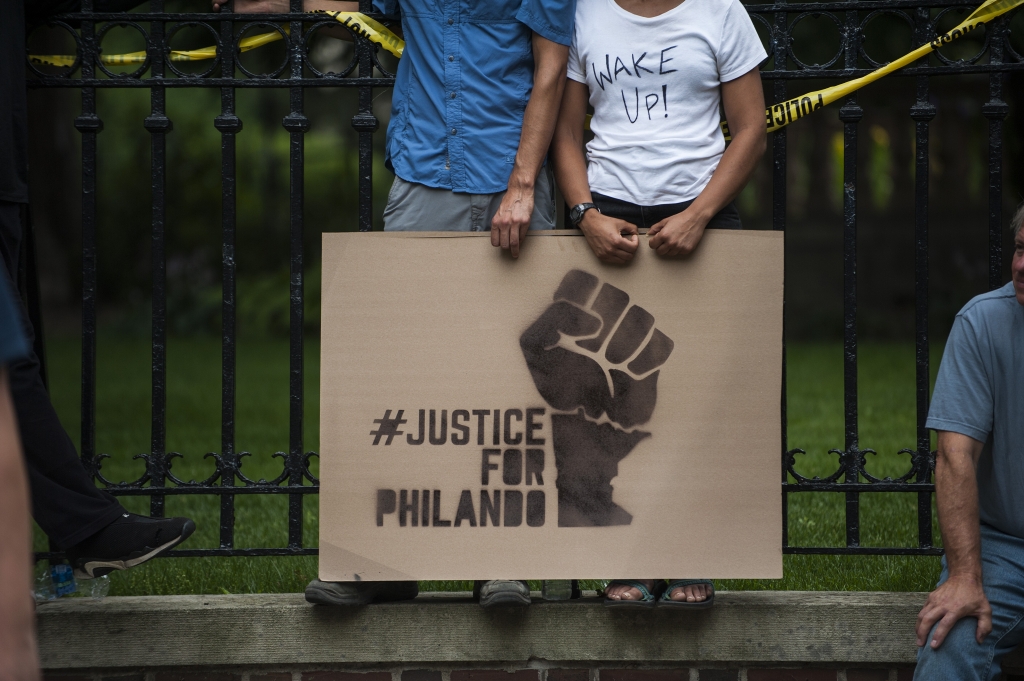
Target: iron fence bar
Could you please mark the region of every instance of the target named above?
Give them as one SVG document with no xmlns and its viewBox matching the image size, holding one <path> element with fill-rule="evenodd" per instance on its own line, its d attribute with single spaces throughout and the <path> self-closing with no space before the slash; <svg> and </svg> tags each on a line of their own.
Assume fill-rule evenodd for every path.
<svg viewBox="0 0 1024 681">
<path fill-rule="evenodd" d="M 358 199 L 359 211 L 359 231 L 371 231 L 373 226 L 372 166 L 373 160 L 373 133 L 379 128 L 379 123 L 372 109 L 373 87 L 365 82 L 358 89 L 358 110 L 352 121 L 352 127 L 358 131 L 359 181 Z M 358 76 L 361 81 L 372 78 L 374 45 L 367 40 L 357 40 L 355 49 L 358 59 Z M 360 12 L 372 13 L 372 0 L 359 0 Z"/>
<path fill-rule="evenodd" d="M 1000 69 L 989 74 L 989 100 L 982 107 L 982 112 L 989 122 L 989 162 L 988 166 L 989 180 L 989 206 L 988 221 L 989 243 L 989 289 L 994 290 L 1003 285 L 1002 258 L 1002 156 L 1003 121 L 1009 111 L 1009 106 L 1002 99 L 1004 75 Z M 997 66 L 1002 65 L 1004 41 L 1006 40 L 1009 17 L 1003 16 L 985 27 L 993 32 L 990 38 L 990 64 Z"/>
<path fill-rule="evenodd" d="M 289 484 L 302 485 L 303 423 L 303 380 L 304 266 L 304 134 L 309 128 L 309 122 L 304 113 L 304 89 L 300 86 L 294 86 L 289 91 L 291 109 L 283 124 L 290 137 L 290 290 L 289 449 L 285 463 L 290 472 Z M 303 495 L 291 494 L 288 503 L 288 548 L 301 547 L 303 539 Z M 303 72 L 303 48 L 302 21 L 293 21 L 290 25 L 291 78 L 301 79 Z M 291 0 L 291 9 L 296 12 L 301 12 L 303 0 Z"/>
<path fill-rule="evenodd" d="M 235 93 L 232 87 L 222 88 L 221 99 L 222 112 L 214 124 L 222 134 L 222 374 L 221 454 L 217 462 L 222 488 L 234 487 L 236 470 L 235 443 L 236 370 L 236 173 L 236 136 L 243 126 L 235 113 Z M 221 77 L 233 79 L 235 66 L 235 39 L 233 22 L 224 19 L 221 23 Z M 228 494 L 220 497 L 220 548 L 232 548 L 234 544 L 234 495 Z M 230 10 L 222 9 L 222 14 Z"/>
<path fill-rule="evenodd" d="M 895 547 L 807 547 L 793 546 L 783 548 L 783 554 L 812 555 L 838 555 L 891 556 L 895 555 L 910 556 L 943 556 L 943 550 L 939 548 Z"/>
<path fill-rule="evenodd" d="M 772 195 L 773 199 L 772 230 L 785 232 L 786 223 L 787 197 L 787 129 L 783 128 L 772 136 Z M 788 448 L 787 385 L 787 365 L 785 335 L 785 301 L 783 301 L 783 325 L 780 410 L 781 426 L 781 446 L 780 457 L 783 488 L 781 492 L 782 526 L 782 547 L 789 546 L 788 523 L 788 496 L 785 484 L 788 480 L 786 457 Z M 774 15 L 775 21 L 772 30 L 772 47 L 774 58 L 773 71 L 785 73 L 788 69 L 788 16 L 785 10 L 786 0 L 775 0 L 774 8 L 779 8 Z M 781 78 L 773 82 L 773 103 L 785 102 L 788 98 L 787 81 Z"/>
<path fill-rule="evenodd" d="M 931 482 L 931 439 L 926 423 L 929 406 L 930 379 L 929 306 L 929 195 L 930 168 L 929 145 L 930 122 L 936 114 L 936 108 L 929 102 L 929 83 L 927 75 L 916 78 L 916 100 L 909 112 L 915 123 L 915 341 L 917 445 L 913 463 L 916 473 L 915 478 L 918 483 Z M 918 541 L 920 547 L 931 547 L 933 543 L 932 526 L 931 492 L 920 492 L 917 499 Z M 931 21 L 928 9 L 923 7 L 917 10 L 915 18 L 915 38 L 924 41 L 931 32 Z"/>
<path fill-rule="evenodd" d="M 166 359 L 166 263 L 165 240 L 166 212 L 166 135 L 172 128 L 171 120 L 166 116 L 166 90 L 155 83 L 151 90 L 151 113 L 143 125 L 151 136 L 152 232 L 151 252 L 152 262 L 152 366 L 151 445 L 147 468 L 151 487 L 163 487 L 166 483 Z M 149 49 L 152 79 L 158 83 L 164 78 L 164 60 L 160 48 L 165 38 L 165 22 L 153 21 L 150 30 L 151 43 Z M 165 511 L 165 499 L 163 495 L 154 494 L 150 498 L 150 515 L 163 518 Z M 151 0 L 151 10 L 155 13 L 163 13 L 164 0 Z"/>
<path fill-rule="evenodd" d="M 863 112 L 854 93 L 845 101 L 838 115 L 844 126 L 843 190 L 844 325 L 844 404 L 845 448 L 841 465 L 845 469 L 844 483 L 859 483 L 861 455 L 859 451 L 858 424 L 858 399 L 857 376 L 858 364 L 857 331 L 857 217 L 856 210 L 857 140 L 858 124 Z M 848 70 L 856 67 L 859 48 L 858 33 L 859 23 L 858 0 L 850 0 L 851 9 L 845 13 L 844 40 L 844 61 Z M 859 493 L 848 490 L 845 503 L 846 545 L 852 547 L 860 546 Z"/>
<path fill-rule="evenodd" d="M 319 489 L 317 485 L 248 485 L 226 486 L 215 484 L 208 485 L 189 485 L 174 487 L 156 488 L 142 487 L 106 487 L 105 491 L 115 496 L 147 496 L 156 494 L 164 496 L 191 495 L 200 495 L 227 496 L 259 494 L 283 494 L 294 495 L 317 494 Z"/>
<path fill-rule="evenodd" d="M 97 136 L 103 126 L 96 112 L 96 89 L 89 87 L 82 87 L 82 112 L 75 120 L 75 126 L 82 136 L 82 334 L 81 430 L 80 455 L 86 468 L 95 479 L 99 466 L 95 445 L 96 371 L 96 346 L 97 260 L 96 226 L 97 206 L 96 200 L 97 182 L 96 170 Z M 95 40 L 95 23 L 88 18 L 88 13 L 92 8 L 93 0 L 83 0 L 82 7 L 87 16 L 81 23 L 81 73 L 83 78 L 90 79 L 94 77 L 97 48 Z"/>
<path fill-rule="evenodd" d="M 900 492 L 911 493 L 934 492 L 934 483 L 914 483 L 894 481 L 888 482 L 842 482 L 810 482 L 788 483 L 783 487 L 789 492 L 869 492 Z"/>
<path fill-rule="evenodd" d="M 157 557 L 162 558 L 195 558 L 218 557 L 242 557 L 311 556 L 318 555 L 317 549 L 303 548 L 298 549 L 280 548 L 254 548 L 250 549 L 187 549 L 171 550 Z M 65 554 L 59 551 L 35 552 L 35 561 L 48 560 L 58 562 L 63 561 Z"/>
</svg>

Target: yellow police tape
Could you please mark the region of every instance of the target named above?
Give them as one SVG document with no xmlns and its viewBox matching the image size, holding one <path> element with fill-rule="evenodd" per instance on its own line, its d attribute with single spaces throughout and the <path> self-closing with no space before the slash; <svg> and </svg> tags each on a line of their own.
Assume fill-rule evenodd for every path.
<svg viewBox="0 0 1024 681">
<path fill-rule="evenodd" d="M 325 14 L 348 27 L 352 32 L 378 44 L 396 57 L 401 58 L 404 47 L 404 41 L 379 22 L 359 12 L 318 11 L 314 14 Z M 217 46 L 212 46 L 194 50 L 171 50 L 168 59 L 173 62 L 183 62 L 207 60 L 217 57 Z M 144 63 L 148 56 L 144 50 L 130 53 L 114 55 L 100 55 L 99 60 L 103 65 L 127 65 Z M 245 38 L 238 43 L 239 52 L 245 52 L 282 39 L 282 32 L 274 31 Z M 77 57 L 73 55 L 29 55 L 29 61 L 34 64 L 64 67 L 69 67 L 74 64 Z"/>
<path fill-rule="evenodd" d="M 824 89 L 808 93 L 781 103 L 774 105 L 766 110 L 767 132 L 773 132 L 893 72 L 910 64 L 937 49 L 965 35 L 1005 13 L 1023 4 L 1024 0 L 987 0 L 961 23 L 950 31 L 939 36 L 904 56 L 862 77 Z M 723 121 L 721 125 L 726 138 L 731 140 L 727 123 Z"/>
</svg>

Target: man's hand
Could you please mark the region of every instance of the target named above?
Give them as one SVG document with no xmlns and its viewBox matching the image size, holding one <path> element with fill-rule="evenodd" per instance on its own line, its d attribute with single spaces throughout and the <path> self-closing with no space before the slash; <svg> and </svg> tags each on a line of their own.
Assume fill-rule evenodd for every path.
<svg viewBox="0 0 1024 681">
<path fill-rule="evenodd" d="M 533 87 L 525 110 L 519 145 L 506 192 L 491 225 L 491 241 L 493 246 L 509 250 L 515 259 L 529 227 L 534 207 L 534 186 L 549 148 L 566 78 L 568 46 L 557 44 L 534 33 L 532 39 L 534 63 Z"/>
<path fill-rule="evenodd" d="M 636 226 L 626 221 L 601 214 L 597 209 L 587 210 L 579 226 L 585 234 L 589 246 L 596 256 L 603 262 L 614 264 L 626 264 L 632 260 L 639 245 L 638 235 Z"/>
<path fill-rule="evenodd" d="M 992 610 L 983 590 L 981 580 L 973 575 L 951 575 L 945 582 L 931 593 L 918 616 L 916 630 L 917 646 L 924 646 L 933 627 L 938 623 L 930 644 L 933 649 L 937 649 L 958 620 L 965 617 L 977 617 L 976 639 L 979 645 L 992 630 Z"/>
<path fill-rule="evenodd" d="M 534 187 L 521 181 L 516 181 L 514 176 L 492 221 L 491 228 L 491 246 L 500 247 L 505 250 L 509 250 L 513 258 L 518 258 L 520 245 L 525 238 L 530 225 L 534 206 Z"/>
<path fill-rule="evenodd" d="M 648 230 L 649 245 L 659 255 L 667 257 L 691 254 L 699 244 L 710 218 L 701 215 L 691 207 L 657 223 Z"/>
<path fill-rule="evenodd" d="M 935 632 L 930 644 L 932 648 L 938 648 L 957 621 L 964 617 L 977 617 L 976 639 L 980 644 L 992 628 L 992 611 L 983 590 L 980 527 L 976 466 L 984 443 L 959 433 L 948 431 L 938 431 L 935 478 L 936 486 L 936 503 L 943 541 L 946 551 L 946 562 L 949 576 L 945 582 L 930 594 L 918 617 L 916 630 L 917 646 L 925 646 L 930 631 L 935 625 Z"/>
</svg>

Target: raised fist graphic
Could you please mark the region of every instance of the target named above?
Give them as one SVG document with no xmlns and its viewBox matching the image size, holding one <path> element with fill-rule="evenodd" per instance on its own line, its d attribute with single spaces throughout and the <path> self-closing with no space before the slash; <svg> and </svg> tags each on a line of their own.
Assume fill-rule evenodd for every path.
<svg viewBox="0 0 1024 681">
<path fill-rule="evenodd" d="M 654 325 L 654 317 L 642 307 L 629 305 L 629 294 L 609 284 L 600 285 L 596 276 L 574 269 L 565 276 L 554 295 L 554 302 L 522 335 L 519 343 L 538 391 L 555 412 L 552 421 L 559 504 L 558 526 L 602 526 L 630 524 L 632 516 L 612 501 L 612 479 L 618 474 L 618 462 L 651 433 L 629 429 L 649 421 L 655 408 L 659 367 L 669 358 L 675 344 Z"/>
</svg>

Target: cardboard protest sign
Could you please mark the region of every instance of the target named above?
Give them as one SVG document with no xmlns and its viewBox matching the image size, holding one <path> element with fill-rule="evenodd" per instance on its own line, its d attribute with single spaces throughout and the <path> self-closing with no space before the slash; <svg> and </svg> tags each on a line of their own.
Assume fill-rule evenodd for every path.
<svg viewBox="0 0 1024 681">
<path fill-rule="evenodd" d="M 627 268 L 600 264 L 579 232 L 531 233 L 517 261 L 491 246 L 486 233 L 326 233 L 323 239 L 320 512 L 320 576 L 323 580 L 617 578 L 780 578 L 782 574 L 779 473 L 783 279 L 783 238 L 778 232 L 708 230 L 694 256 L 684 259 L 659 258 L 643 243 Z"/>
</svg>

